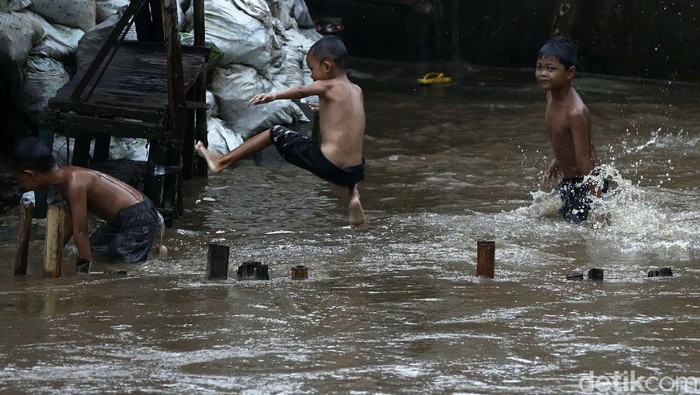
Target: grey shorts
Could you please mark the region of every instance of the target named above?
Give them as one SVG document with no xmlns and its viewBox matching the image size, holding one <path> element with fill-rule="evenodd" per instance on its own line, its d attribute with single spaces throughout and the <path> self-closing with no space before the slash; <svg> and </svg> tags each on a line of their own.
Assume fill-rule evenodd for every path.
<svg viewBox="0 0 700 395">
<path fill-rule="evenodd" d="M 324 156 L 318 143 L 283 126 L 278 125 L 270 128 L 270 138 L 280 154 L 286 161 L 294 165 L 309 171 L 321 178 L 342 187 L 351 187 L 364 179 L 364 173 L 365 161 L 358 165 L 344 168 L 338 168 Z"/>
<path fill-rule="evenodd" d="M 156 207 L 151 200 L 144 196 L 144 200 L 120 211 L 113 222 L 104 224 L 97 229 L 90 237 L 90 242 L 92 251 L 99 254 L 113 257 L 120 261 L 131 263 L 141 262 L 147 259 L 157 231 L 162 227 L 161 218 Z"/>
</svg>

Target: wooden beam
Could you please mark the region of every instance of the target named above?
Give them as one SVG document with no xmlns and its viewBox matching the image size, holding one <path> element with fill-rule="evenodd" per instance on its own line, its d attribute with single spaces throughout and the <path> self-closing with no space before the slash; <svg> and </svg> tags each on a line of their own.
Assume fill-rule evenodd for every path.
<svg viewBox="0 0 700 395">
<path fill-rule="evenodd" d="M 19 222 L 18 229 L 17 250 L 15 262 L 15 269 L 14 274 L 15 276 L 27 274 L 27 263 L 32 221 L 35 206 L 33 202 L 27 204 L 23 204 L 20 208 Z"/>
<path fill-rule="evenodd" d="M 117 44 L 120 34 L 130 25 L 132 18 L 139 9 L 145 0 L 131 0 L 129 5 L 121 18 L 114 27 L 112 31 L 105 41 L 76 87 L 71 96 L 74 101 L 80 101 L 83 93 L 85 89 L 91 81 L 110 51 L 114 54 L 116 50 L 115 44 Z M 95 85 L 99 82 L 99 78 L 95 81 Z"/>
<path fill-rule="evenodd" d="M 61 204 L 49 204 L 47 212 L 47 216 L 45 242 L 44 277 L 56 278 L 61 276 L 61 267 L 64 243 L 63 243 L 65 223 L 65 207 Z"/>
<path fill-rule="evenodd" d="M 81 136 L 86 132 L 93 132 L 97 130 L 115 137 L 130 137 L 152 139 L 161 139 L 164 135 L 164 129 L 163 125 L 144 122 L 135 122 L 120 120 L 99 118 L 73 114 L 61 114 L 57 120 L 57 129 L 61 130 L 62 134 L 71 137 Z"/>
</svg>

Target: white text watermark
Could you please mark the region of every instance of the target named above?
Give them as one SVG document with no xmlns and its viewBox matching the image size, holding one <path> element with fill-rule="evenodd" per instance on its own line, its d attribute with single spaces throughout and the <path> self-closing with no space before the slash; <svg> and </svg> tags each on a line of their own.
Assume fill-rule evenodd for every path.
<svg viewBox="0 0 700 395">
<path fill-rule="evenodd" d="M 623 393 L 627 392 L 642 393 L 656 393 L 660 392 L 683 393 L 695 394 L 700 392 L 700 377 L 639 375 L 634 370 L 616 371 L 611 374 L 596 374 L 592 370 L 587 374 L 582 376 L 578 382 L 578 388 L 582 391 L 593 393 L 614 393 L 618 392 Z"/>
</svg>

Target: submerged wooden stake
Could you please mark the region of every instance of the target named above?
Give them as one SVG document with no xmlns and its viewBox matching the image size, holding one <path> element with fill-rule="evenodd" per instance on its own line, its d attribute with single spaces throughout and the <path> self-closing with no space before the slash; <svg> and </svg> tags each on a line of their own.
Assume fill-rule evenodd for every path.
<svg viewBox="0 0 700 395">
<path fill-rule="evenodd" d="M 27 269 L 28 251 L 31 229 L 32 220 L 34 213 L 35 206 L 33 202 L 22 206 L 21 206 L 20 210 L 18 230 L 17 249 L 14 274 L 15 276 L 27 274 Z"/>
<path fill-rule="evenodd" d="M 208 250 L 207 273 L 207 279 L 218 278 L 226 279 L 228 274 L 229 254 L 229 248 L 228 246 L 213 244 L 209 244 Z"/>
<path fill-rule="evenodd" d="M 495 272 L 495 241 L 477 241 L 477 265 L 476 276 L 485 276 L 490 278 L 494 278 Z"/>
<path fill-rule="evenodd" d="M 304 280 L 308 279 L 308 268 L 302 265 L 298 265 L 291 268 L 291 279 L 294 280 Z"/>
<path fill-rule="evenodd" d="M 268 265 L 262 264 L 261 262 L 253 261 L 246 261 L 239 266 L 237 270 L 237 276 L 238 280 L 269 280 L 269 274 Z"/>
<path fill-rule="evenodd" d="M 64 228 L 65 226 L 65 207 L 61 204 L 49 204 L 47 210 L 46 232 L 45 239 L 44 276 L 45 277 L 56 278 L 61 276 L 61 266 L 63 251 Z"/>
</svg>

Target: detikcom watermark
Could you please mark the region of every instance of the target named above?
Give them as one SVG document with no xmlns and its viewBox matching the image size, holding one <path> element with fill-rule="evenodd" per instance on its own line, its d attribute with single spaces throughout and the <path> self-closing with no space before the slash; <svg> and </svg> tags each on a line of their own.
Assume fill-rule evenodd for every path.
<svg viewBox="0 0 700 395">
<path fill-rule="evenodd" d="M 587 374 L 582 376 L 578 382 L 578 388 L 582 391 L 590 393 L 654 393 L 665 392 L 685 394 L 700 394 L 700 377 L 664 376 L 638 376 L 634 370 L 615 371 L 613 374 L 597 374 L 592 370 Z"/>
</svg>

